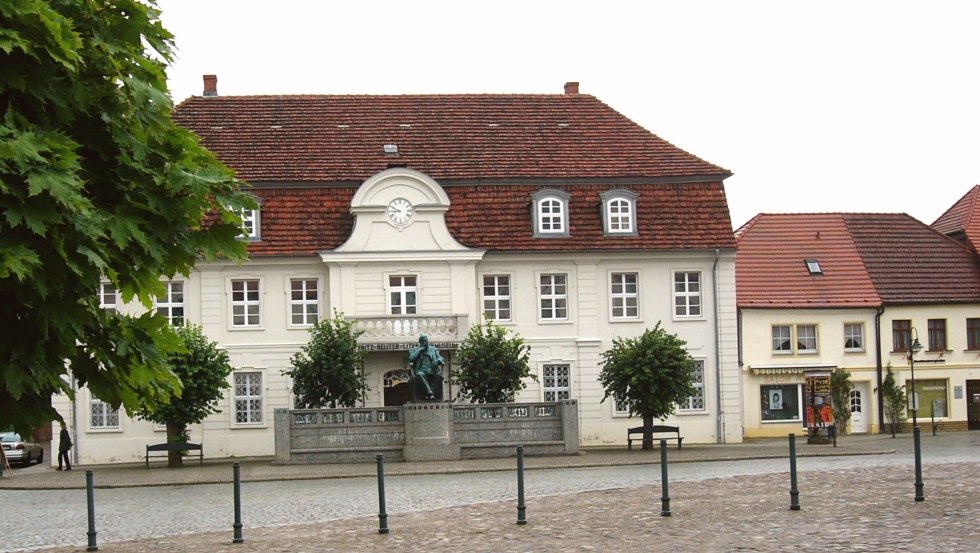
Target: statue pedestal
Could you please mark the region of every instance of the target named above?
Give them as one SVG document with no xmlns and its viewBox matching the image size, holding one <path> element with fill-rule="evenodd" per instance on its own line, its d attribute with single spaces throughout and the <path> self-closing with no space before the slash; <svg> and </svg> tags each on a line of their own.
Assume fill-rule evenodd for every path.
<svg viewBox="0 0 980 553">
<path fill-rule="evenodd" d="M 451 405 L 447 400 L 421 403 L 408 403 L 403 406 L 403 410 L 405 429 L 405 445 L 403 450 L 404 460 L 409 462 L 418 461 L 460 460 L 460 446 L 452 444 L 453 422 L 453 410 Z"/>
</svg>

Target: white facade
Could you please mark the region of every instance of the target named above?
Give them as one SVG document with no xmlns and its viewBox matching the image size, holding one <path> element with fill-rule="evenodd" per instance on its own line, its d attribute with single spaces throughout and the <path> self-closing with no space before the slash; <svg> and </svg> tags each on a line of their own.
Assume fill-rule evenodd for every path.
<svg viewBox="0 0 980 553">
<path fill-rule="evenodd" d="M 273 455 L 274 446 L 273 409 L 293 407 L 289 379 L 281 373 L 290 367 L 290 357 L 307 343 L 309 322 L 302 314 L 331 317 L 335 310 L 356 321 L 363 334 L 360 341 L 367 351 L 364 367 L 370 389 L 362 403 L 368 407 L 385 405 L 385 389 L 407 365 L 407 349 L 425 332 L 436 346 L 442 344 L 449 371 L 454 367 L 453 349 L 483 317 L 485 300 L 506 300 L 507 310 L 495 322 L 522 336 L 531 347 L 531 367 L 539 379 L 518 395 L 518 401 L 578 399 L 582 445 L 625 444 L 627 427 L 640 424 L 617 411 L 611 399 L 601 403 L 603 391 L 598 381 L 602 353 L 611 347 L 613 338 L 637 336 L 658 322 L 685 341 L 702 370 L 701 394 L 671 419 L 690 443 L 740 442 L 742 436 L 741 387 L 737 358 L 733 251 L 615 252 L 581 253 L 490 253 L 465 247 L 451 237 L 443 217 L 451 205 L 445 191 L 429 177 L 408 169 L 389 169 L 364 182 L 350 204 L 357 221 L 346 243 L 317 257 L 256 257 L 241 266 L 230 263 L 201 263 L 183 282 L 185 318 L 203 326 L 205 334 L 227 351 L 235 371 L 220 412 L 190 429 L 192 441 L 203 442 L 206 457 Z M 145 445 L 166 440 L 163 428 L 122 416 L 107 422 L 98 403 L 94 412 L 87 390 L 80 390 L 74 404 L 61 396 L 54 401 L 73 429 L 79 463 L 142 462 Z M 632 308 L 623 311 L 622 279 L 637 285 L 626 301 Z M 692 312 L 678 316 L 677 301 L 698 305 Z M 487 298 L 487 280 L 507 284 L 499 290 Z M 543 314 L 546 300 L 565 309 Z M 388 208 L 405 199 L 411 210 Z M 456 394 L 446 382 L 446 398 Z M 679 293 L 677 281 L 688 284 Z"/>
</svg>

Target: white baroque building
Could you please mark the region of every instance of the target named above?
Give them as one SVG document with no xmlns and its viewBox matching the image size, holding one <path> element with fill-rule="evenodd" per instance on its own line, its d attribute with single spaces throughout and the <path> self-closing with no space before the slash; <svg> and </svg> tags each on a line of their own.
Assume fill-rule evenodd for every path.
<svg viewBox="0 0 980 553">
<path fill-rule="evenodd" d="M 162 315 L 203 325 L 206 334 L 228 352 L 235 370 L 220 412 L 190 429 L 192 441 L 204 443 L 205 457 L 273 455 L 273 409 L 294 407 L 287 376 L 291 356 L 308 342 L 310 325 L 336 311 L 357 322 L 370 392 L 363 399 L 363 406 L 401 405 L 409 399 L 406 381 L 407 352 L 423 333 L 444 353 L 447 377 L 454 366 L 454 351 L 472 326 L 486 316 L 523 337 L 531 347 L 531 365 L 538 379 L 519 394 L 518 401 L 578 400 L 582 446 L 625 445 L 627 427 L 641 424 L 604 397 L 598 379 L 601 357 L 616 337 L 635 337 L 658 323 L 684 340 L 699 369 L 698 393 L 683 404 L 669 423 L 679 425 L 686 441 L 697 443 L 739 442 L 743 435 L 735 296 L 735 247 L 723 182 L 731 173 L 670 145 L 570 83 L 557 95 L 284 96 L 217 96 L 214 77 L 205 77 L 205 95 L 188 99 L 175 108 L 175 121 L 199 134 L 203 143 L 248 183 L 261 208 L 245 215 L 251 259 L 245 264 L 201 262 L 190 275 L 173 280 L 156 308 Z M 119 414 L 82 389 L 73 401 L 54 399 L 74 430 L 80 463 L 142 461 L 145 445 L 165 441 L 163 428 Z M 99 290 L 105 307 L 121 309 L 111 282 Z M 456 396 L 447 378 L 444 397 Z"/>
</svg>

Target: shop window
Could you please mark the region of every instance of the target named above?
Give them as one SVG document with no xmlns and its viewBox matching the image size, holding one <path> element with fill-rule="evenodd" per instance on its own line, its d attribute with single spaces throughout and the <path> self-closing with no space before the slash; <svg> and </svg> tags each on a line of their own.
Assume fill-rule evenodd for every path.
<svg viewBox="0 0 980 553">
<path fill-rule="evenodd" d="M 801 384 L 785 384 L 783 385 L 761 385 L 761 412 L 763 421 L 802 421 L 801 400 Z"/>
</svg>

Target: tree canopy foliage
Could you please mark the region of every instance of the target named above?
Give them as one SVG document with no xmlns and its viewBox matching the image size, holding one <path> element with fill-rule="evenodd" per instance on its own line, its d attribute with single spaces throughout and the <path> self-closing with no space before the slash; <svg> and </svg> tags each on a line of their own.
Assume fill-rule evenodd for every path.
<svg viewBox="0 0 980 553">
<path fill-rule="evenodd" d="M 363 354 L 357 347 L 357 338 L 362 332 L 354 329 L 354 323 L 345 319 L 338 311 L 333 318 L 321 320 L 310 329 L 310 341 L 291 357 L 292 368 L 282 372 L 292 378 L 292 388 L 297 408 L 354 407 L 369 389 L 364 377 L 362 366 Z"/>
<path fill-rule="evenodd" d="M 172 397 L 168 403 L 143 404 L 136 413 L 139 417 L 167 427 L 167 440 L 170 444 L 189 441 L 187 426 L 201 422 L 210 414 L 220 412 L 218 405 L 223 396 L 223 390 L 229 388 L 228 377 L 233 370 L 226 352 L 218 349 L 217 344 L 208 340 L 199 326 L 187 325 L 175 329 L 181 343 L 181 351 L 168 352 L 167 359 L 170 368 L 179 379 L 182 387 L 179 397 Z M 170 466 L 180 465 L 182 458 L 177 452 L 170 452 Z"/>
<path fill-rule="evenodd" d="M 652 425 L 654 419 L 665 419 L 675 412 L 677 405 L 694 394 L 695 363 L 685 348 L 686 342 L 662 328 L 658 322 L 655 328 L 647 330 L 637 338 L 615 338 L 611 349 L 604 352 L 599 381 L 605 390 L 603 401 L 610 397 L 632 415 L 641 415 L 645 427 Z M 644 449 L 650 449 L 652 445 L 649 434 L 644 437 Z"/>
<path fill-rule="evenodd" d="M 907 398 L 904 387 L 898 385 L 890 363 L 886 367 L 886 375 L 883 381 L 880 392 L 883 403 L 883 409 L 885 417 L 891 424 L 891 431 L 893 438 L 901 425 L 907 420 Z"/>
<path fill-rule="evenodd" d="M 483 324 L 479 324 L 472 327 L 454 356 L 459 367 L 451 376 L 452 383 L 458 386 L 457 398 L 464 398 L 477 403 L 503 403 L 513 401 L 517 392 L 526 387 L 525 379 L 538 380 L 531 372 L 529 364 L 530 348 L 518 334 L 509 338 L 507 329 L 487 321 Z"/>
<path fill-rule="evenodd" d="M 225 166 L 199 145 L 195 136 L 173 124 L 164 68 L 172 61 L 173 36 L 161 26 L 157 8 L 132 0 L 7 0 L 0 3 L 0 303 L 0 424 L 22 429 L 60 418 L 51 406 L 51 394 L 72 391 L 67 372 L 105 402 L 134 411 L 144 401 L 162 401 L 179 389 L 179 381 L 167 366 L 166 354 L 180 342 L 162 319 L 151 315 L 129 316 L 100 310 L 97 291 L 103 278 L 112 282 L 125 302 L 136 299 L 149 308 L 162 287 L 160 277 L 187 274 L 199 257 L 244 259 L 240 210 L 254 205 Z"/>
</svg>

